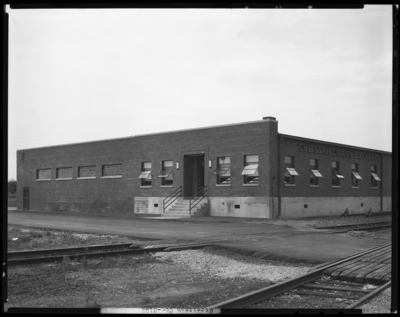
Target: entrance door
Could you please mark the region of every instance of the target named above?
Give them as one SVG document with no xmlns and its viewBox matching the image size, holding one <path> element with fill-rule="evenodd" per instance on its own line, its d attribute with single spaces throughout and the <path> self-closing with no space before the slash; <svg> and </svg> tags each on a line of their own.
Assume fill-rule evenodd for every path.
<svg viewBox="0 0 400 317">
<path fill-rule="evenodd" d="M 199 190 L 203 188 L 205 184 L 204 171 L 205 166 L 204 162 L 205 154 L 194 154 L 192 155 L 184 155 L 183 193 L 184 198 L 187 199 L 195 197 Z"/>
<path fill-rule="evenodd" d="M 29 211 L 29 187 L 23 187 L 23 210 L 25 210 Z"/>
</svg>

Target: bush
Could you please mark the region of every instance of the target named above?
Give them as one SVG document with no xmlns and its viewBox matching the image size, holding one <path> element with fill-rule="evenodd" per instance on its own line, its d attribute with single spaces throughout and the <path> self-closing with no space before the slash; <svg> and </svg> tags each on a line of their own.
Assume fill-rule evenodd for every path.
<svg viewBox="0 0 400 317">
<path fill-rule="evenodd" d="M 17 190 L 17 184 L 16 180 L 15 180 L 11 178 L 8 182 L 8 194 L 15 194 Z"/>
</svg>

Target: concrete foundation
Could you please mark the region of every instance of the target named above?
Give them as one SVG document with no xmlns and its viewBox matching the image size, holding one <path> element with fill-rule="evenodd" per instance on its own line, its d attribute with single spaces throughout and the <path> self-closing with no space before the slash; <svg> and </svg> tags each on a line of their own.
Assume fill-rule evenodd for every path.
<svg viewBox="0 0 400 317">
<path fill-rule="evenodd" d="M 155 214 L 163 214 L 163 201 L 166 197 L 135 197 L 134 200 L 134 213 Z"/>
<path fill-rule="evenodd" d="M 261 218 L 265 218 L 269 219 L 271 216 L 271 212 L 270 207 L 271 203 L 269 197 L 209 197 L 209 204 L 210 216 L 233 217 L 242 217 Z"/>
<path fill-rule="evenodd" d="M 281 199 L 281 218 L 292 219 L 307 217 L 332 216 L 336 216 L 340 215 L 348 208 L 350 214 L 356 214 L 367 213 L 371 208 L 373 212 L 390 211 L 390 196 L 383 200 L 383 210 L 381 210 L 381 201 L 380 197 L 286 197 Z"/>
</svg>

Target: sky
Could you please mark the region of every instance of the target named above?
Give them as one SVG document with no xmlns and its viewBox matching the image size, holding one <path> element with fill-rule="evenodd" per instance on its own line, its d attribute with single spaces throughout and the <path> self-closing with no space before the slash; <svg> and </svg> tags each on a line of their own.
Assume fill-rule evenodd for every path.
<svg viewBox="0 0 400 317">
<path fill-rule="evenodd" d="M 392 82 L 392 7 L 388 5 L 366 5 L 364 9 L 338 10 L 296 9 L 53 9 L 16 10 L 6 9 L 9 14 L 8 178 L 16 178 L 16 150 L 125 137 L 136 135 L 262 120 L 266 116 L 277 117 L 279 133 L 391 152 L 392 122 L 391 86 Z"/>
</svg>

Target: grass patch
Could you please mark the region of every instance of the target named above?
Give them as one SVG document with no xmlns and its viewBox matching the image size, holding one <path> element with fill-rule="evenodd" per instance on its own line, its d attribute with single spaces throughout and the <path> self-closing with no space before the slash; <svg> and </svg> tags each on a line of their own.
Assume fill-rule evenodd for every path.
<svg viewBox="0 0 400 317">
<path fill-rule="evenodd" d="M 90 245 L 103 244 L 126 243 L 133 243 L 141 241 L 141 240 L 123 236 L 95 234 L 78 232 L 74 232 L 46 229 L 41 229 L 31 228 L 9 225 L 8 228 L 8 251 L 34 250 L 70 247 L 86 246 Z"/>
</svg>

